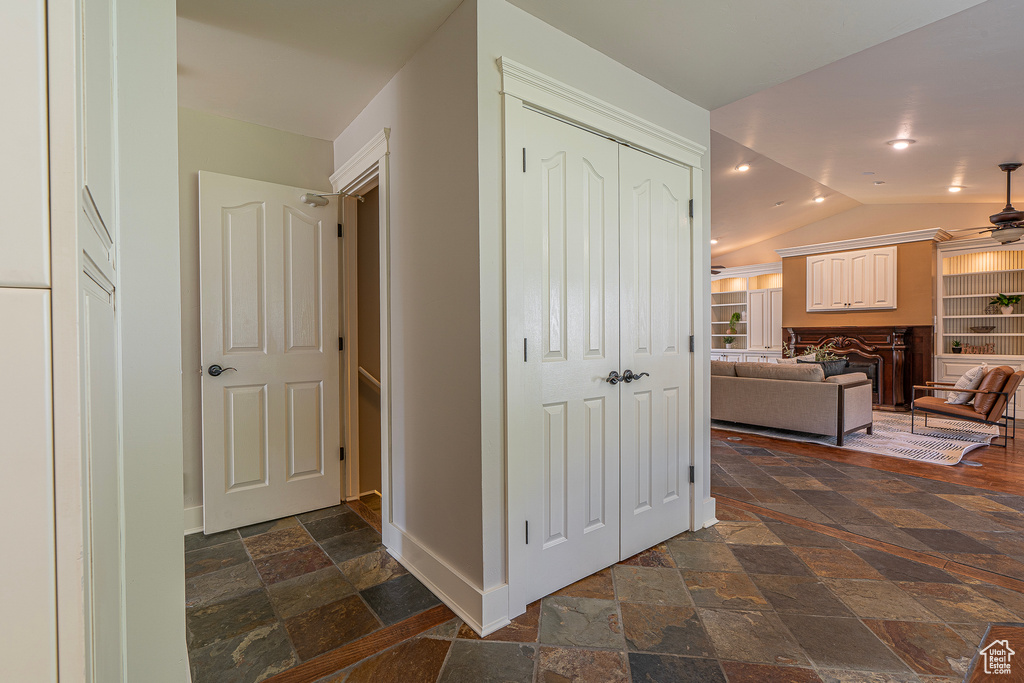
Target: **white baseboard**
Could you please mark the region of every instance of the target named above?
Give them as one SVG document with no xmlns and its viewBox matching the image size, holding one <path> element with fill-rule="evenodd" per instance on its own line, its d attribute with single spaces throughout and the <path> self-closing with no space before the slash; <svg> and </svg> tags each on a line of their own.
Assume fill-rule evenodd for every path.
<svg viewBox="0 0 1024 683">
<path fill-rule="evenodd" d="M 389 524 L 390 530 L 384 537 L 391 540 L 388 550 L 403 566 L 429 589 L 479 635 L 485 636 L 509 624 L 508 611 L 508 585 L 504 584 L 489 590 L 483 590 L 477 587 L 464 576 L 402 530 Z"/>
<path fill-rule="evenodd" d="M 710 496 L 704 500 L 702 508 L 703 516 L 703 524 L 698 528 L 704 528 L 709 527 L 715 524 L 719 521 L 716 516 L 716 499 Z"/>
<path fill-rule="evenodd" d="M 183 509 L 184 511 L 184 534 L 187 535 L 194 533 L 203 531 L 204 527 L 203 512 L 203 505 Z"/>
<path fill-rule="evenodd" d="M 346 502 L 357 500 L 366 495 L 375 494 L 382 497 L 382 494 L 377 490 L 370 490 L 365 492 L 361 493 L 356 496 L 345 498 Z"/>
</svg>

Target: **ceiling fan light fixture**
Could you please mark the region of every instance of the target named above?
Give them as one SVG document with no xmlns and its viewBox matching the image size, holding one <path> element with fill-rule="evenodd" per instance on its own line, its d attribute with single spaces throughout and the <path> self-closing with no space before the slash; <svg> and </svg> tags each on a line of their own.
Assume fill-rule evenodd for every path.
<svg viewBox="0 0 1024 683">
<path fill-rule="evenodd" d="M 955 186 L 950 186 L 947 188 L 950 193 L 957 193 L 961 191 L 962 191 L 963 187 L 961 186 L 957 186 L 953 185 Z"/>
<path fill-rule="evenodd" d="M 1024 227 L 1009 227 L 992 231 L 991 237 L 1002 244 L 1005 244 L 1019 241 L 1024 234 Z"/>
<path fill-rule="evenodd" d="M 734 168 L 738 172 L 745 172 L 749 170 L 750 168 L 750 164 L 746 163 L 741 163 Z"/>
<path fill-rule="evenodd" d="M 897 139 L 891 140 L 886 142 L 886 144 L 891 146 L 897 150 L 903 150 L 908 148 L 912 144 L 916 143 L 916 140 L 904 138 L 905 139 Z"/>
</svg>

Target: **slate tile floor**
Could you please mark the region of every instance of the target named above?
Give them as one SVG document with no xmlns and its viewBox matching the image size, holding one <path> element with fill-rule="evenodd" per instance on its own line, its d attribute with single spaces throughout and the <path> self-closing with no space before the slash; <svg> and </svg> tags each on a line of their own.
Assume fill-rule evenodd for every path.
<svg viewBox="0 0 1024 683">
<path fill-rule="evenodd" d="M 1024 594 L 728 505 L 728 495 L 836 528 L 952 559 L 1006 558 L 986 569 L 1011 571 L 1024 556 L 1019 498 L 758 449 L 745 451 L 716 441 L 713 457 L 721 523 L 711 528 L 679 536 L 542 599 L 509 626 L 482 639 L 457 618 L 322 678 L 318 683 L 656 683 L 774 683 L 949 682 L 962 680 L 991 622 L 1024 623 Z M 343 506 L 248 529 L 186 540 L 188 634 L 194 681 L 259 681 L 437 604 L 430 594 L 383 551 L 376 533 Z M 968 518 L 976 530 L 956 525 L 960 517 Z M 768 504 L 757 497 L 788 501 Z"/>
</svg>

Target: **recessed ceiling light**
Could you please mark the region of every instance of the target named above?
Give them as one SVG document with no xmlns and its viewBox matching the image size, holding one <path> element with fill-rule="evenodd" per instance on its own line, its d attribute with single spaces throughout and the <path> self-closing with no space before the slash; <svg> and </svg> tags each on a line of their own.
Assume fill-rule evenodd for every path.
<svg viewBox="0 0 1024 683">
<path fill-rule="evenodd" d="M 873 175 L 876 173 L 869 171 L 864 171 L 866 172 L 862 172 L 862 175 Z"/>
<path fill-rule="evenodd" d="M 774 206 L 779 207 L 777 206 L 781 206 L 785 203 L 784 199 L 783 201 L 779 201 L 775 202 Z"/>
<path fill-rule="evenodd" d="M 714 245 L 718 243 L 718 240 L 713 238 L 711 239 L 710 240 L 710 244 Z"/>
<path fill-rule="evenodd" d="M 915 144 L 916 140 L 910 139 L 894 139 L 896 140 L 891 140 L 886 143 L 887 144 L 898 150 L 902 150 L 908 148 L 911 144 Z"/>
<path fill-rule="evenodd" d="M 823 196 L 819 196 L 814 198 L 814 202 L 819 203 L 821 203 L 825 201 L 825 197 Z"/>
<path fill-rule="evenodd" d="M 877 180 L 872 183 L 875 185 L 881 185 L 885 184 L 885 181 L 879 180 Z"/>
<path fill-rule="evenodd" d="M 744 172 L 749 170 L 750 169 L 750 165 L 746 163 L 741 163 L 735 167 L 735 170 L 739 172 Z"/>
<path fill-rule="evenodd" d="M 952 193 L 956 193 L 960 192 L 963 188 L 960 186 L 948 186 L 948 191 Z"/>
</svg>

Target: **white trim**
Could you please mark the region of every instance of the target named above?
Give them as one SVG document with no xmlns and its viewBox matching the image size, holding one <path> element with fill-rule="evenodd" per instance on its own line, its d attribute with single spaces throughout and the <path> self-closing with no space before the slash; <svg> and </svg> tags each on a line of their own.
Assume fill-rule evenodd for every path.
<svg viewBox="0 0 1024 683">
<path fill-rule="evenodd" d="M 364 183 L 356 183 L 363 176 L 370 172 L 380 159 L 388 154 L 390 129 L 386 127 L 379 132 L 352 157 L 329 177 L 335 192 L 342 191 L 353 184 L 360 185 Z"/>
<path fill-rule="evenodd" d="M 643 119 L 559 81 L 504 57 L 499 57 L 496 63 L 502 76 L 502 95 L 515 97 L 525 103 L 606 134 L 620 141 L 688 166 L 700 167 L 707 150 L 705 146 Z"/>
<path fill-rule="evenodd" d="M 1014 244 L 1003 245 L 990 237 L 971 237 L 973 238 L 953 239 L 942 243 L 937 247 L 941 251 L 963 250 L 966 252 L 972 252 L 980 249 L 1001 250 Z"/>
<path fill-rule="evenodd" d="M 194 533 L 204 531 L 203 510 L 203 505 L 184 508 L 184 535 L 188 535 Z"/>
<path fill-rule="evenodd" d="M 401 564 L 475 631 L 483 637 L 511 623 L 508 617 L 508 587 L 505 583 L 489 590 L 481 590 L 463 575 L 408 534 L 397 527 L 390 525 L 395 532 L 392 544 L 388 544 L 388 550 Z"/>
<path fill-rule="evenodd" d="M 850 250 L 921 241 L 930 241 L 943 242 L 951 239 L 952 235 L 941 228 L 931 228 L 921 230 L 898 233 L 809 245 L 792 247 L 774 250 L 783 258 L 821 253 Z"/>
<path fill-rule="evenodd" d="M 712 280 L 724 279 L 736 277 L 748 277 L 765 274 L 782 273 L 782 262 L 780 261 L 766 263 L 722 268 L 718 274 L 711 276 Z"/>
</svg>

